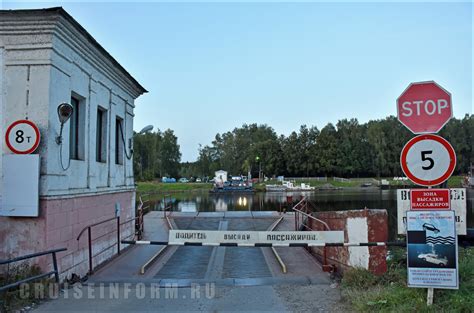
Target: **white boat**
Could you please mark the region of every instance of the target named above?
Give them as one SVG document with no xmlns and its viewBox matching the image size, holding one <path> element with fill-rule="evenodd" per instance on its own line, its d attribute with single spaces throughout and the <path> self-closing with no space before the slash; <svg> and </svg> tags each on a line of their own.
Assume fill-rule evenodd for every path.
<svg viewBox="0 0 474 313">
<path fill-rule="evenodd" d="M 284 181 L 283 180 L 282 185 L 266 185 L 266 191 L 273 191 L 273 192 L 277 191 L 281 192 L 286 191 L 310 191 L 315 190 L 315 187 L 312 187 L 308 184 L 302 183 L 299 185 L 295 185 L 293 182 L 289 181 Z"/>
<path fill-rule="evenodd" d="M 267 192 L 283 192 L 287 190 L 287 188 L 285 186 L 281 185 L 266 185 L 265 187 Z"/>
</svg>

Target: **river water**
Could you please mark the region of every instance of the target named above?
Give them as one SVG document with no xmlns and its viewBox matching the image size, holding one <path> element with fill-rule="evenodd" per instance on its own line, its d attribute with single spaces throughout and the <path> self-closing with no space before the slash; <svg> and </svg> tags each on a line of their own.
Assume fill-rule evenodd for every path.
<svg viewBox="0 0 474 313">
<path fill-rule="evenodd" d="M 173 211 L 188 212 L 212 212 L 235 211 L 276 211 L 287 209 L 287 210 L 304 196 L 308 198 L 313 205 L 316 211 L 327 211 L 361 209 L 366 207 L 370 209 L 386 209 L 389 217 L 389 233 L 392 240 L 396 237 L 397 223 L 397 213 L 396 190 L 381 190 L 373 188 L 349 190 L 318 191 L 308 192 L 293 192 L 289 193 L 281 192 L 261 192 L 250 194 L 213 194 L 205 191 L 197 192 L 189 192 L 172 194 L 165 201 L 161 200 L 152 201 L 151 206 L 153 210 L 162 210 L 164 201 L 171 206 Z M 473 210 L 474 196 L 474 189 L 468 189 L 467 194 L 467 228 L 474 228 L 474 214 Z"/>
</svg>

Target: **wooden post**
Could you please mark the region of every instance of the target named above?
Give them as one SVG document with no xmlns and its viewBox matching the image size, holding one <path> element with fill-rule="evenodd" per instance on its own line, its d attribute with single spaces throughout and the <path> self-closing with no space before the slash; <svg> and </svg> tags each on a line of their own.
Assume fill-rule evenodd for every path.
<svg viewBox="0 0 474 313">
<path fill-rule="evenodd" d="M 433 304 L 434 288 L 428 288 L 427 291 L 427 305 L 430 306 Z"/>
</svg>

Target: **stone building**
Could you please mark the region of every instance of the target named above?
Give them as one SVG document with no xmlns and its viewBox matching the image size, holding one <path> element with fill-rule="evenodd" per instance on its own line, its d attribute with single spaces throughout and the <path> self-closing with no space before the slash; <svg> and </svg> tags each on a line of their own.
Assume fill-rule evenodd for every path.
<svg viewBox="0 0 474 313">
<path fill-rule="evenodd" d="M 88 270 L 87 235 L 76 241 L 80 231 L 88 225 L 120 215 L 122 221 L 135 217 L 135 190 L 132 164 L 134 100 L 146 91 L 87 31 L 64 10 L 60 7 L 36 10 L 0 10 L 0 152 L 0 197 L 5 200 L 4 192 L 10 183 L 5 166 L 12 163 L 5 162 L 13 153 L 5 143 L 5 131 L 14 121 L 27 119 L 38 126 L 41 136 L 40 144 L 33 154 L 39 156 L 39 174 L 37 198 L 30 195 L 31 187 L 23 194 L 38 203 L 36 213 L 26 217 L 16 213 L 2 200 L 0 206 L 0 259 L 66 246 L 67 251 L 58 254 L 62 278 L 72 273 L 84 276 Z M 94 264 L 99 264 L 116 252 L 115 223 L 109 223 L 94 232 Z M 75 110 L 62 129 L 62 140 L 58 140 L 61 128 L 57 110 L 61 103 L 70 103 Z M 134 222 L 121 225 L 122 238 L 134 232 Z M 39 265 L 49 270 L 50 258 L 42 258 Z M 18 198 L 24 193 L 18 189 Z"/>
</svg>

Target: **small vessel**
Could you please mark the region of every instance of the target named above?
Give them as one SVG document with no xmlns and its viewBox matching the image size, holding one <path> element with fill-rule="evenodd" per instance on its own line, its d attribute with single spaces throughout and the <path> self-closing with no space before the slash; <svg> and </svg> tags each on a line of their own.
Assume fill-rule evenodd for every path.
<svg viewBox="0 0 474 313">
<path fill-rule="evenodd" d="M 266 184 L 265 188 L 267 192 L 283 192 L 287 190 L 287 187 L 283 185 L 274 185 L 276 184 L 269 185 L 271 184 L 267 185 Z"/>
<path fill-rule="evenodd" d="M 388 180 L 384 179 L 382 179 L 380 183 L 380 189 L 385 190 L 390 189 L 390 182 Z"/>
<path fill-rule="evenodd" d="M 269 192 L 277 192 L 298 191 L 311 191 L 315 190 L 315 187 L 312 187 L 308 184 L 302 183 L 299 185 L 295 185 L 293 182 L 289 181 L 282 181 L 282 185 L 266 185 L 266 191 Z"/>
<path fill-rule="evenodd" d="M 215 183 L 213 189 L 210 190 L 211 193 L 250 193 L 254 192 L 254 189 L 252 184 L 250 180 L 245 180 L 240 176 L 233 176 L 231 180 L 229 181 L 222 182 L 220 181 Z"/>
</svg>

